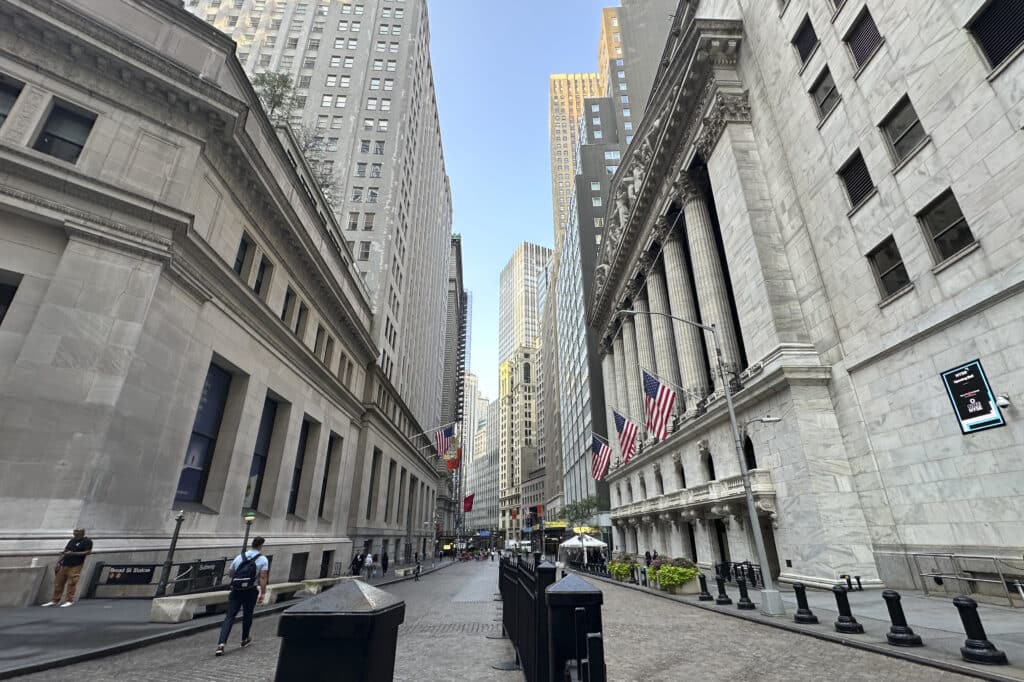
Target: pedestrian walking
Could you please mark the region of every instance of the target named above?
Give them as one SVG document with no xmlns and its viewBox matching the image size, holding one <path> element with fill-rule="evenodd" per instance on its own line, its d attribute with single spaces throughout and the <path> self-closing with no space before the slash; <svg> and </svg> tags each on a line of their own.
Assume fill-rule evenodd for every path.
<svg viewBox="0 0 1024 682">
<path fill-rule="evenodd" d="M 650 550 L 646 550 L 644 555 L 645 559 L 645 565 L 649 568 L 652 562 L 652 555 Z"/>
<path fill-rule="evenodd" d="M 419 560 L 417 555 L 416 563 L 414 571 L 414 581 L 417 582 L 420 580 L 420 576 L 422 568 L 421 562 Z"/>
<path fill-rule="evenodd" d="M 350 566 L 351 575 L 355 576 L 359 576 L 362 570 L 364 559 L 364 554 L 361 551 L 353 556 Z"/>
<path fill-rule="evenodd" d="M 383 552 L 381 559 L 382 572 L 382 576 L 386 574 L 388 569 L 389 561 L 389 557 L 387 552 Z"/>
<path fill-rule="evenodd" d="M 41 606 L 48 607 L 58 604 L 62 607 L 71 607 L 74 603 L 78 584 L 86 557 L 91 553 L 93 546 L 93 541 L 85 536 L 85 529 L 78 528 L 73 530 L 73 537 L 66 545 L 55 567 L 54 586 L 51 600 Z"/>
<path fill-rule="evenodd" d="M 265 542 L 264 537 L 255 537 L 251 544 L 251 549 L 237 556 L 229 567 L 230 589 L 227 613 L 221 628 L 215 655 L 220 656 L 224 654 L 225 647 L 238 612 L 242 610 L 242 623 L 241 648 L 247 647 L 252 641 L 250 633 L 255 605 L 263 603 L 268 583 L 269 561 L 262 554 L 262 548 Z"/>
<path fill-rule="evenodd" d="M 653 561 L 657 561 L 658 559 L 658 553 L 656 549 L 652 552 L 652 557 Z"/>
<path fill-rule="evenodd" d="M 374 559 L 372 554 L 368 553 L 365 556 L 363 566 L 366 580 L 369 581 L 373 577 L 374 565 Z"/>
</svg>

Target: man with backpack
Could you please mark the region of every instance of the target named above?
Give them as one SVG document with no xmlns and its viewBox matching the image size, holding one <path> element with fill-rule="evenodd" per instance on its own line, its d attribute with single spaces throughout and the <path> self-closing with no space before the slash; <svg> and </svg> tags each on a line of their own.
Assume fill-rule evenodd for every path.
<svg viewBox="0 0 1024 682">
<path fill-rule="evenodd" d="M 255 605 L 263 602 L 268 580 L 269 562 L 261 551 L 265 541 L 263 537 L 255 537 L 251 545 L 252 549 L 237 556 L 229 568 L 230 590 L 227 613 L 221 628 L 218 644 L 215 653 L 216 657 L 223 655 L 226 643 L 239 610 L 243 611 L 241 647 L 245 647 L 252 643 L 250 633 Z"/>
</svg>

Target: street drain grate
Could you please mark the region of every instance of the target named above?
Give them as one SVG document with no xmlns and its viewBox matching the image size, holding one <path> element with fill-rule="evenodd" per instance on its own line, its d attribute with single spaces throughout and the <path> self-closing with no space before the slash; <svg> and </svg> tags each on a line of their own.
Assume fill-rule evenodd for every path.
<svg viewBox="0 0 1024 682">
<path fill-rule="evenodd" d="M 432 635 L 459 634 L 492 634 L 498 631 L 499 627 L 492 623 L 446 623 L 440 624 L 416 623 L 409 625 L 402 625 L 399 629 L 399 634 L 412 634 L 417 635 L 421 634 Z"/>
</svg>

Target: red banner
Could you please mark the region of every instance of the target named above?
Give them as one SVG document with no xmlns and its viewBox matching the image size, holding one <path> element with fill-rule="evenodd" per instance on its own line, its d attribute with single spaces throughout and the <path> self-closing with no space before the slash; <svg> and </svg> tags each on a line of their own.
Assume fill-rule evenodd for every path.
<svg viewBox="0 0 1024 682">
<path fill-rule="evenodd" d="M 465 497 L 463 504 L 463 512 L 472 512 L 475 494 L 470 494 Z"/>
</svg>

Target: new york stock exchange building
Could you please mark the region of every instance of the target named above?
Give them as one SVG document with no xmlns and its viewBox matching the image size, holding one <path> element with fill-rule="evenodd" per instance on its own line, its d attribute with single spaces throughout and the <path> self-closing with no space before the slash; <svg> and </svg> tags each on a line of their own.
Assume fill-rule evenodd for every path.
<svg viewBox="0 0 1024 682">
<path fill-rule="evenodd" d="M 763 530 L 768 570 L 781 581 L 829 586 L 856 575 L 865 587 L 922 585 L 921 573 L 956 573 L 985 581 L 977 589 L 1004 595 L 1002 584 L 1024 576 L 1024 429 L 1019 412 L 1024 401 L 1024 65 L 1021 42 L 1006 44 L 992 26 L 1023 21 L 1006 2 L 767 2 L 680 2 L 644 119 L 613 178 L 588 315 L 590 332 L 599 336 L 609 425 L 612 408 L 639 423 L 642 445 L 627 464 L 611 431 L 618 461 L 608 475 L 614 544 L 623 551 L 690 557 L 705 569 L 757 561 L 751 524 Z M 656 375 L 678 394 L 667 438 L 660 441 L 643 430 L 645 406 L 640 367 Z M 676 318 L 715 327 L 735 403 L 741 444 L 733 438 L 712 336 Z M 740 461 L 748 471 L 758 519 L 747 513 Z"/>
</svg>

